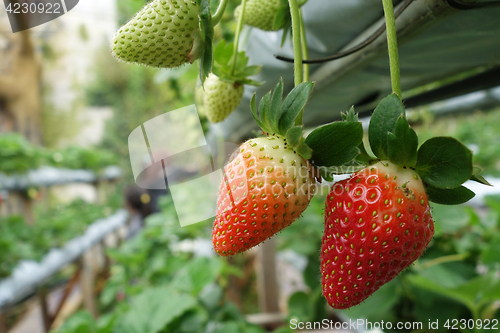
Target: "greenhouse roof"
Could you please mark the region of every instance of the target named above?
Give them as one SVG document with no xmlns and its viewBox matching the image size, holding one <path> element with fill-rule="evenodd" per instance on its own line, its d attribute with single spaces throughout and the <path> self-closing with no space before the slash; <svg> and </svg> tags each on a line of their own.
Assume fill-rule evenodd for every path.
<svg viewBox="0 0 500 333">
<path fill-rule="evenodd" d="M 500 85 L 500 76 L 488 72 L 500 63 L 500 26 L 497 21 L 500 16 L 500 1 L 434 0 L 395 1 L 395 12 L 402 12 L 396 20 L 399 42 L 403 95 L 409 90 L 459 74 L 467 73 L 472 74 L 483 73 L 476 79 L 467 81 L 461 89 L 454 88 L 448 97 Z M 356 111 L 361 113 L 370 112 L 381 99 L 390 92 L 389 63 L 385 31 L 365 47 L 352 54 L 330 62 L 311 65 L 311 80 L 316 82 L 312 97 L 306 108 L 304 122 L 306 126 L 314 126 L 337 120 L 341 112 L 355 105 Z M 303 15 L 306 27 L 310 59 L 323 58 L 352 48 L 365 42 L 384 26 L 382 6 L 380 0 L 338 0 L 334 1 L 308 1 L 303 8 Z M 229 141 L 238 142 L 252 135 L 252 131 L 259 130 L 249 113 L 249 101 L 255 91 L 258 100 L 276 85 L 278 77 L 283 77 L 289 90 L 293 86 L 293 64 L 275 59 L 274 54 L 292 58 L 293 52 L 289 41 L 280 49 L 281 32 L 266 32 L 250 28 L 245 35 L 245 48 L 252 64 L 263 64 L 262 72 L 255 79 L 266 82 L 257 88 L 247 86 L 243 100 L 237 110 L 222 123 L 214 126 Z M 427 101 L 415 96 L 409 101 L 412 107 Z"/>
</svg>

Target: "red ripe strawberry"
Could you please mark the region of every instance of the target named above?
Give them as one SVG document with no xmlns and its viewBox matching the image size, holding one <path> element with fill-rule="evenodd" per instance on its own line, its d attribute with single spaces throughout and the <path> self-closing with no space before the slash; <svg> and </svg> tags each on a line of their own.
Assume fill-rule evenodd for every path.
<svg viewBox="0 0 500 333">
<path fill-rule="evenodd" d="M 419 175 L 411 169 L 398 166 L 389 162 L 383 161 L 360 171 L 350 178 L 334 184 L 326 200 L 325 217 L 325 228 L 322 245 L 321 258 L 321 270 L 323 293 L 329 304 L 335 309 L 344 309 L 360 303 L 406 268 L 423 253 L 434 235 L 434 226 L 428 199 Z"/>
<path fill-rule="evenodd" d="M 213 231 L 213 243 L 215 251 L 222 256 L 232 255 L 247 250 L 272 236 L 295 221 L 307 207 L 314 192 L 315 186 L 315 180 L 309 163 L 290 147 L 284 138 L 277 136 L 251 139 L 241 145 L 239 150 L 225 167 L 224 172 L 225 179 L 221 185 L 219 194 L 218 205 Z"/>
</svg>

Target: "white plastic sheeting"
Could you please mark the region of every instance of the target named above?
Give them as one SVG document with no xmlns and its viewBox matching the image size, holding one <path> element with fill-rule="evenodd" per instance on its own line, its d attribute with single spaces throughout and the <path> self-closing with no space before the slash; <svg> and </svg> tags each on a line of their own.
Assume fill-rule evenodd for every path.
<svg viewBox="0 0 500 333">
<path fill-rule="evenodd" d="M 97 220 L 88 227 L 84 235 L 75 238 L 67 243 L 61 248 L 57 248 L 51 249 L 41 262 L 27 261 L 21 261 L 14 270 L 12 275 L 0 282 L 0 309 L 10 306 L 21 300 L 32 293 L 48 279 L 67 265 L 75 261 L 94 245 L 102 241 L 108 235 L 126 224 L 129 216 L 128 212 L 124 210 L 120 210 L 108 218 Z"/>
<path fill-rule="evenodd" d="M 22 190 L 31 187 L 46 187 L 56 185 L 72 183 L 93 183 L 101 179 L 109 180 L 119 178 L 122 174 L 121 169 L 117 166 L 110 166 L 102 170 L 102 172 L 98 175 L 91 171 L 87 170 L 82 170 L 64 169 L 44 166 L 38 169 L 29 171 L 25 174 L 19 175 L 10 175 L 0 174 L 0 189 L 5 190 Z"/>
</svg>

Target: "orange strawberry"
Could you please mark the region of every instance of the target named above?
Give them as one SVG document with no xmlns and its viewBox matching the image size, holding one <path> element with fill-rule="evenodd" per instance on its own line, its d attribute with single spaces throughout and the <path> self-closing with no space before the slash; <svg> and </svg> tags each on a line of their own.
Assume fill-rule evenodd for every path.
<svg viewBox="0 0 500 333">
<path fill-rule="evenodd" d="M 294 88 L 282 102 L 283 82 L 279 82 L 271 98 L 271 92 L 263 97 L 259 105 L 259 115 L 257 112 L 254 95 L 251 102 L 252 116 L 268 136 L 247 140 L 234 154 L 224 169 L 224 179 L 220 187 L 217 211 L 213 229 L 213 243 L 215 251 L 222 256 L 232 255 L 247 250 L 272 236 L 295 221 L 307 207 L 315 189 L 315 181 L 311 166 L 307 161 L 312 155 L 311 149 L 305 144 L 301 126 L 294 126 L 295 119 L 308 100 L 313 84 L 304 83 Z"/>
<path fill-rule="evenodd" d="M 296 220 L 307 207 L 314 193 L 315 187 L 315 180 L 309 163 L 289 146 L 284 138 L 276 136 L 270 136 L 261 138 L 251 139 L 240 146 L 240 150 L 224 168 L 225 179 L 220 188 L 217 213 L 213 231 L 213 240 L 214 248 L 219 255 L 230 255 L 244 251 L 256 245 L 280 231 Z"/>
</svg>

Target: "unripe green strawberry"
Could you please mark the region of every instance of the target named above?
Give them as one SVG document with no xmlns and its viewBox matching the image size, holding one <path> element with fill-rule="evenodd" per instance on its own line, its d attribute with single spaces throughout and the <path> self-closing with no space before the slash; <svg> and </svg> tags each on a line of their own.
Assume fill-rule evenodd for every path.
<svg viewBox="0 0 500 333">
<path fill-rule="evenodd" d="M 217 123 L 223 121 L 239 104 L 243 96 L 244 89 L 244 85 L 236 82 L 232 84 L 221 80 L 215 74 L 210 74 L 204 83 L 203 106 L 204 112 L 209 121 L 213 123 Z"/>
<path fill-rule="evenodd" d="M 350 178 L 334 184 L 326 200 L 325 215 L 325 229 L 323 237 L 321 257 L 321 269 L 323 293 L 329 304 L 335 309 L 344 309 L 360 303 L 386 283 L 390 281 L 406 268 L 422 254 L 434 235 L 434 225 L 427 195 L 422 182 L 417 173 L 409 168 L 398 166 L 389 162 L 383 161 L 359 171 Z"/>
<path fill-rule="evenodd" d="M 128 23 L 121 27 L 114 37 L 111 44 L 112 52 L 117 59 L 130 63 L 136 63 L 154 67 L 175 68 L 187 62 L 194 62 L 200 55 L 203 49 L 203 43 L 200 36 L 199 18 L 200 8 L 195 0 L 153 0 L 140 10 Z"/>
<path fill-rule="evenodd" d="M 227 256 L 245 251 L 271 237 L 296 220 L 307 207 L 314 193 L 316 182 L 309 163 L 295 152 L 282 137 L 272 136 L 251 139 L 244 143 L 226 166 L 224 170 L 224 179 L 220 187 L 217 211 L 213 231 L 213 243 L 215 251 L 220 255 Z"/>
<path fill-rule="evenodd" d="M 262 30 L 267 31 L 277 30 L 282 27 L 275 28 L 274 25 L 275 18 L 278 11 L 282 5 L 282 0 L 250 0 L 246 2 L 243 23 L 250 26 L 258 28 Z M 235 13 L 235 17 L 237 21 L 241 12 L 241 5 L 236 8 Z"/>
</svg>

